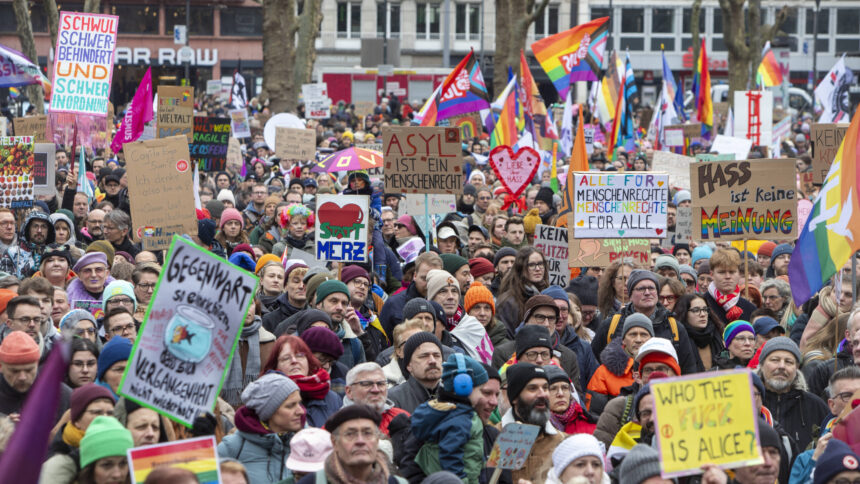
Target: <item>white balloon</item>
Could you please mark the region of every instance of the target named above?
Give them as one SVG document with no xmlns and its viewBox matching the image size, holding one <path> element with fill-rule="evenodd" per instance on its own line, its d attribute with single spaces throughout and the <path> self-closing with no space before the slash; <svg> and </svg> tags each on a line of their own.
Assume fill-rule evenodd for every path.
<svg viewBox="0 0 860 484">
<path fill-rule="evenodd" d="M 276 127 L 285 127 L 290 128 L 305 129 L 305 122 L 294 114 L 286 113 L 279 113 L 270 118 L 266 123 L 264 127 L 264 139 L 269 148 L 274 152 L 276 148 L 275 144 L 276 138 Z"/>
</svg>

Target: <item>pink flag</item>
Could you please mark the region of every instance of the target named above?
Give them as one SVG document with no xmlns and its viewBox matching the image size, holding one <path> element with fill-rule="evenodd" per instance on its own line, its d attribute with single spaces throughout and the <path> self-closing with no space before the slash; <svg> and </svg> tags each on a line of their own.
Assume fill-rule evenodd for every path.
<svg viewBox="0 0 860 484">
<path fill-rule="evenodd" d="M 115 136 L 111 145 L 111 150 L 117 152 L 121 150 L 123 144 L 137 140 L 141 135 L 144 129 L 144 125 L 153 119 L 153 97 L 151 77 L 151 68 L 148 68 L 135 94 L 130 106 L 126 111 L 120 127 Z"/>
</svg>

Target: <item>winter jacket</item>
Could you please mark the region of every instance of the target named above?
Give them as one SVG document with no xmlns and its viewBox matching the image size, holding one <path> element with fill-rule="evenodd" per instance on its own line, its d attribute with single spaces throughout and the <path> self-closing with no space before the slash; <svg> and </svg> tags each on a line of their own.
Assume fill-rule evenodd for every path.
<svg viewBox="0 0 860 484">
<path fill-rule="evenodd" d="M 623 425 L 631 421 L 635 414 L 633 407 L 633 403 L 635 394 L 629 394 L 627 395 L 621 395 L 611 399 L 603 408 L 602 412 L 599 417 L 596 427 L 593 433 L 594 437 L 601 441 L 608 450 L 616 435 L 621 429 Z"/>
<path fill-rule="evenodd" d="M 86 289 L 80 279 L 74 279 L 67 287 L 68 302 L 71 308 L 76 308 L 76 304 L 79 300 L 85 304 L 90 304 L 97 301 L 98 305 L 96 312 L 101 311 L 102 299 L 102 293 L 103 291 L 98 294 L 92 294 Z M 108 275 L 106 278 L 104 285 L 105 287 L 115 280 L 112 276 Z M 85 309 L 89 310 L 89 307 L 81 306 Z M 94 313 L 98 318 L 102 315 Z"/>
<path fill-rule="evenodd" d="M 122 251 L 127 253 L 134 258 L 140 251 L 135 244 L 131 242 L 128 236 L 125 236 L 119 244 L 112 244 L 116 252 L 117 251 Z"/>
<path fill-rule="evenodd" d="M 596 371 L 600 364 L 595 357 L 591 349 L 590 343 L 585 341 L 576 334 L 572 327 L 566 326 L 563 333 L 558 336 L 562 344 L 571 350 L 576 354 L 579 368 L 581 387 L 586 388 L 591 378 Z"/>
<path fill-rule="evenodd" d="M 496 319 L 505 324 L 508 339 L 515 339 L 516 330 L 523 320 L 524 311 L 524 307 L 521 307 L 514 297 L 506 297 L 500 299 L 496 306 Z M 538 295 L 539 291 L 533 285 L 527 285 L 522 288 L 524 301 L 526 301 L 533 296 Z"/>
<path fill-rule="evenodd" d="M 520 469 L 512 472 L 512 481 L 516 483 L 521 479 L 525 479 L 535 483 L 544 482 L 548 471 L 552 466 L 552 455 L 553 451 L 567 436 L 567 435 L 555 429 L 550 422 L 547 422 L 543 432 L 539 433 L 526 460 L 525 465 Z M 513 409 L 509 409 L 503 416 L 499 426 L 502 428 L 508 424 L 516 421 L 513 414 Z"/>
<path fill-rule="evenodd" d="M 403 278 L 403 272 L 396 254 L 393 251 L 385 242 L 380 230 L 374 228 L 372 239 L 373 272 L 378 276 L 380 281 L 384 284 L 386 292 L 391 293 L 395 290 L 401 287 L 401 282 Z"/>
<path fill-rule="evenodd" d="M 290 453 L 289 442 L 293 434 L 289 433 L 280 435 L 273 433 L 264 427 L 255 413 L 247 407 L 242 406 L 237 410 L 235 420 L 237 432 L 224 437 L 217 448 L 219 456 L 238 460 L 245 466 L 250 483 L 275 483 L 292 476 L 291 471 L 286 468 L 286 460 Z"/>
<path fill-rule="evenodd" d="M 63 433 L 66 425 L 73 425 L 69 422 L 60 428 L 51 442 L 49 449 L 49 453 L 50 457 L 43 463 L 39 479 L 39 484 L 70 484 L 74 482 L 80 470 L 79 462 L 79 449 L 70 445 L 63 440 Z"/>
<path fill-rule="evenodd" d="M 718 302 L 713 298 L 709 292 L 705 291 L 703 296 L 709 308 L 711 316 L 718 317 L 724 327 L 734 321 L 727 321 L 726 312 Z M 750 301 L 742 297 L 740 297 L 736 305 L 742 309 L 743 313 L 738 319 L 746 321 L 751 321 L 752 313 L 757 307 Z"/>
<path fill-rule="evenodd" d="M 416 408 L 423 403 L 431 399 L 437 393 L 439 386 L 431 391 L 427 389 L 419 382 L 415 378 L 410 376 L 404 383 L 390 389 L 388 393 L 388 396 L 397 408 L 403 409 L 413 415 Z"/>
<path fill-rule="evenodd" d="M 420 405 L 412 415 L 412 434 L 420 441 L 425 442 L 414 458 L 426 476 L 443 469 L 452 472 L 469 484 L 478 484 L 478 479 L 483 463 L 483 425 L 467 398 L 454 396 L 443 391 L 441 395 L 445 400 L 431 400 Z"/>
<path fill-rule="evenodd" d="M 361 320 L 366 323 L 364 331 L 357 339 L 361 342 L 366 361 L 374 361 L 383 350 L 391 346 L 390 338 L 384 331 L 376 313 L 364 305 L 357 312 Z"/>
<path fill-rule="evenodd" d="M 352 368 L 358 364 L 367 361 L 362 343 L 352 330 L 348 323 L 344 320 L 339 328 L 335 331 L 336 335 L 340 338 L 344 349 L 344 354 L 337 360 L 348 368 Z"/>
<path fill-rule="evenodd" d="M 323 399 L 303 399 L 303 404 L 306 409 L 307 426 L 322 428 L 327 418 L 339 410 L 343 404 L 341 396 L 335 392 L 330 390 Z"/>
<path fill-rule="evenodd" d="M 385 375 L 389 390 L 398 385 L 403 384 L 406 380 L 396 359 L 392 359 L 389 363 L 382 366 L 384 375 Z"/>
<path fill-rule="evenodd" d="M 379 314 L 380 322 L 386 334 L 393 336 L 394 327 L 398 325 L 403 321 L 403 308 L 408 301 L 414 298 L 420 298 L 424 297 L 418 291 L 415 284 L 411 284 L 406 290 L 390 296 L 383 306 Z"/>
<path fill-rule="evenodd" d="M 507 337 L 507 331 L 505 326 L 501 321 L 495 320 L 491 328 L 487 332 L 490 337 L 492 343 L 494 348 L 502 345 L 505 343 L 513 341 Z"/>
<path fill-rule="evenodd" d="M 483 325 L 474 317 L 466 314 L 465 314 L 455 328 L 450 331 L 452 339 L 456 339 L 467 355 L 479 362 L 489 364 L 491 363 L 494 347 Z"/>
<path fill-rule="evenodd" d="M 633 372 L 634 360 L 622 347 L 621 340 L 615 340 L 601 352 L 602 365 L 596 371 L 587 386 L 588 393 L 587 402 L 588 409 L 597 414 L 601 413 L 608 400 L 620 394 L 621 389 L 634 383 Z"/>
<path fill-rule="evenodd" d="M 786 392 L 779 394 L 766 389 L 763 399 L 763 405 L 772 413 L 774 422 L 779 423 L 793 441 L 799 451 L 804 451 L 811 442 L 816 434 L 815 427 L 819 426 L 830 414 L 829 409 L 823 400 L 817 396 L 808 392 L 806 382 L 802 372 L 798 371 L 790 389 Z M 757 371 L 761 377 L 763 372 L 760 367 Z"/>
<path fill-rule="evenodd" d="M 276 301 L 272 308 L 271 312 L 263 316 L 263 326 L 266 330 L 279 336 L 276 332 L 277 327 L 303 309 L 308 307 L 296 308 L 289 303 L 288 295 L 285 292 L 277 297 Z"/>
<path fill-rule="evenodd" d="M 19 392 L 8 384 L 5 377 L 0 376 L 0 417 L 4 417 L 14 413 L 20 413 L 26 399 L 29 394 L 29 390 L 26 392 Z M 65 411 L 69 409 L 70 399 L 72 391 L 65 383 L 61 383 L 60 400 L 57 411 L 51 422 L 55 423 L 59 421 Z"/>
<path fill-rule="evenodd" d="M 698 372 L 700 362 L 697 349 L 690 338 L 683 324 L 676 320 L 675 326 L 679 335 L 676 342 L 671 324 L 668 319 L 671 315 L 669 311 L 658 303 L 654 314 L 651 318 L 654 330 L 654 336 L 667 339 L 673 342 L 678 358 L 682 373 L 686 375 Z M 612 323 L 613 316 L 607 316 L 601 324 L 591 343 L 593 353 L 599 357 L 601 353 L 607 344 L 607 334 Z M 621 317 L 612 336 L 613 341 L 622 337 L 623 324 L 626 317 L 634 312 L 632 303 L 627 303 L 619 312 Z"/>
<path fill-rule="evenodd" d="M 578 392 L 582 393 L 583 389 L 581 385 L 580 370 L 576 355 L 572 350 L 561 344 L 557 333 L 553 333 L 553 351 L 560 353 L 560 366 L 567 374 L 573 383 Z M 492 364 L 494 368 L 499 369 L 515 354 L 515 341 L 511 341 L 496 348 L 493 353 Z"/>
<path fill-rule="evenodd" d="M 0 270 L 21 279 L 29 277 L 38 270 L 41 263 L 42 256 L 47 245 L 55 241 L 55 232 L 51 221 L 48 215 L 40 211 L 33 211 L 27 217 L 17 238 L 17 244 L 9 246 L 5 253 L 0 254 Z M 42 220 L 48 225 L 45 244 L 38 244 L 29 241 L 29 229 L 32 222 L 37 219 Z"/>
<path fill-rule="evenodd" d="M 844 349 L 837 353 L 836 357 L 825 361 L 817 362 L 811 365 L 808 365 L 801 370 L 803 373 L 807 383 L 809 392 L 819 397 L 823 400 L 827 398 L 826 391 L 831 377 L 835 371 L 833 366 L 836 366 L 836 371 L 840 370 L 848 366 L 854 366 L 854 360 L 851 349 Z"/>
</svg>

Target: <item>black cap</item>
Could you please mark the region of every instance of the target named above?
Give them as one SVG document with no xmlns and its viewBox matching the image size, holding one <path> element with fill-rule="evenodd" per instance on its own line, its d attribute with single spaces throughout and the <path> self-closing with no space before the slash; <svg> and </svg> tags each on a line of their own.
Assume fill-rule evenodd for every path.
<svg viewBox="0 0 860 484">
<path fill-rule="evenodd" d="M 380 413 L 374 410 L 370 406 L 359 404 L 353 404 L 342 408 L 327 419 L 324 425 L 325 430 L 332 433 L 341 425 L 349 420 L 366 419 L 371 420 L 378 427 L 381 421 L 381 417 Z"/>
</svg>

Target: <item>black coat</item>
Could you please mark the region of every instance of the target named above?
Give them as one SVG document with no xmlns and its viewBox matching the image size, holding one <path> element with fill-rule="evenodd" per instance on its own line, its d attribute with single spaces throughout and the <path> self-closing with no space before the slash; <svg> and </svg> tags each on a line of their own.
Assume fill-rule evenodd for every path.
<svg viewBox="0 0 860 484">
<path fill-rule="evenodd" d="M 851 350 L 843 349 L 835 357 L 825 361 L 819 361 L 807 366 L 802 369 L 810 393 L 819 397 L 823 400 L 827 398 L 826 389 L 829 385 L 829 381 L 834 372 L 842 369 L 846 367 L 854 365 L 854 359 Z"/>
<path fill-rule="evenodd" d="M 434 397 L 436 391 L 430 392 L 413 377 L 409 377 L 405 382 L 390 389 L 389 388 L 388 396 L 394 403 L 396 407 L 408 411 L 411 415 L 418 406 Z"/>
<path fill-rule="evenodd" d="M 727 321 L 726 311 L 722 307 L 708 292 L 705 291 L 704 298 L 709 307 L 710 313 L 722 322 L 723 327 L 727 326 L 732 321 Z M 756 307 L 753 303 L 742 297 L 740 297 L 737 304 L 743 311 L 742 315 L 738 319 L 746 321 L 751 321 L 752 317 L 752 312 L 755 311 Z"/>
<path fill-rule="evenodd" d="M 296 308 L 290 305 L 288 301 L 288 295 L 285 293 L 278 296 L 272 310 L 267 314 L 263 316 L 263 327 L 268 331 L 274 334 L 278 326 L 297 313 L 303 308 Z"/>
<path fill-rule="evenodd" d="M 767 390 L 763 396 L 763 405 L 772 413 L 774 421 L 779 423 L 796 445 L 800 452 L 805 451 L 815 436 L 819 435 L 818 427 L 823 423 L 824 419 L 830 415 L 829 409 L 822 399 L 806 390 L 806 385 L 802 374 L 799 374 L 792 387 L 789 391 L 780 394 Z"/>
<path fill-rule="evenodd" d="M 403 322 L 403 308 L 408 301 L 414 298 L 422 298 L 413 282 L 406 290 L 389 297 L 383 306 L 379 314 L 379 320 L 386 334 L 393 336 L 394 327 Z"/>
</svg>

